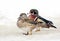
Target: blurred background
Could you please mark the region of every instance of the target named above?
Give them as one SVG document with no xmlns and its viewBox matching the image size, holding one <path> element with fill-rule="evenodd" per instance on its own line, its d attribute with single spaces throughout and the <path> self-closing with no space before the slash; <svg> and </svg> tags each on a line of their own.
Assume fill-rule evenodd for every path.
<svg viewBox="0 0 60 41">
<path fill-rule="evenodd" d="M 42 33 L 44 35 L 45 33 L 47 34 L 48 33 L 49 34 L 48 36 L 49 36 L 49 39 L 51 39 L 51 37 L 54 37 L 54 33 L 56 34 L 56 33 L 59 33 L 59 34 L 57 34 L 58 38 L 57 40 L 60 39 L 60 37 L 59 37 L 60 35 L 59 34 L 60 34 L 60 30 L 59 29 L 60 29 L 60 0 L 0 0 L 0 36 L 2 36 L 0 37 L 1 41 L 5 41 L 4 39 L 6 39 L 6 41 L 8 41 L 7 37 L 9 36 L 9 39 L 10 39 L 9 41 L 11 41 L 16 38 L 17 36 L 20 36 L 20 34 L 19 34 L 21 30 L 16 26 L 16 22 L 18 17 L 19 17 L 20 13 L 26 13 L 26 14 L 29 13 L 29 11 L 30 9 L 37 9 L 39 11 L 39 15 L 45 18 L 45 19 L 50 20 L 53 22 L 56 27 L 57 27 L 57 30 L 55 29 L 52 30 L 52 29 L 48 30 L 48 32 L 46 31 L 46 32 L 44 32 L 44 29 L 43 29 L 43 32 L 40 33 L 39 31 L 39 34 L 41 34 Z M 10 35 L 15 35 L 13 38 L 10 37 Z M 23 36 L 19 37 L 16 39 L 23 37 Z M 41 39 L 45 39 L 45 37 L 43 36 L 44 38 Z M 35 37 L 37 37 L 36 35 Z M 1 37 L 3 38 L 1 39 Z M 57 31 L 55 32 L 55 31 Z M 42 36 L 40 35 L 42 37 Z M 50 37 L 50 36 L 52 36 Z M 4 37 L 6 37 L 4 38 Z M 47 38 L 48 39 L 48 37 Z M 47 30 L 47 29 L 46 30 Z M 43 33 L 44 32 L 44 33 Z M 46 32 L 47 32 L 47 33 Z M 54 32 L 54 33 L 53 32 Z M 51 34 L 51 35 L 50 35 Z M 8 35 L 8 36 L 7 35 Z M 38 36 L 39 36 L 39 35 Z M 49 35 L 50 35 L 50 36 Z M 16 37 L 15 36 L 16 36 Z M 34 36 L 33 37 L 34 37 Z M 15 38 L 14 37 L 15 37 Z M 31 38 L 31 37 L 30 37 Z M 40 37 L 39 37 L 40 38 Z M 54 38 L 55 39 L 55 38 Z M 22 39 L 23 40 L 23 39 Z M 34 39 L 33 40 L 34 40 Z"/>
</svg>

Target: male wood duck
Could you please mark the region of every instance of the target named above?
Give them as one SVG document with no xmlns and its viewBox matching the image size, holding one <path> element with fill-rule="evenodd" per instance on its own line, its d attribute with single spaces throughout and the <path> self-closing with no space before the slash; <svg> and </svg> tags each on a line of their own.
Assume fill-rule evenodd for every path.
<svg viewBox="0 0 60 41">
<path fill-rule="evenodd" d="M 35 18 L 36 18 L 38 14 L 38 10 L 34 9 L 31 9 L 29 12 L 30 15 L 27 17 L 30 19 L 32 24 L 38 24 L 35 22 Z"/>
<path fill-rule="evenodd" d="M 45 22 L 45 23 L 50 23 L 53 24 L 52 22 L 42 17 L 37 14 L 39 13 L 37 9 L 31 9 L 29 13 L 30 15 L 29 15 L 29 19 L 31 19 L 31 20 L 36 21 L 38 18 Z M 37 17 L 37 18 L 36 17 Z M 35 18 L 36 18 L 36 19 Z"/>
<path fill-rule="evenodd" d="M 38 15 L 38 11 L 35 9 L 31 9 L 29 13 L 31 15 L 28 16 L 30 20 L 31 19 L 33 22 L 34 20 L 37 16 Z"/>
</svg>

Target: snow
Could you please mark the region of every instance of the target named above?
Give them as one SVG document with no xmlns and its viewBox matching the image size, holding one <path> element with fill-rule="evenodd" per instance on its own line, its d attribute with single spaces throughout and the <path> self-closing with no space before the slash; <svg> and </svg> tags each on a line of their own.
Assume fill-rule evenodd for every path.
<svg viewBox="0 0 60 41">
<path fill-rule="evenodd" d="M 60 27 L 59 24 L 60 24 L 59 22 L 59 19 L 58 18 L 57 19 L 55 18 L 54 22 L 56 22 L 56 24 L 55 25 L 57 26 L 57 29 L 54 28 L 49 28 L 49 29 L 48 28 L 41 28 L 41 31 L 40 32 L 35 32 L 35 31 L 33 31 L 32 35 L 23 35 L 22 33 L 26 31 L 25 31 L 21 29 L 16 26 L 16 21 L 12 21 L 5 17 L 3 19 L 0 19 L 0 22 L 3 22 L 4 24 L 2 24 L 0 23 L 0 41 L 40 41 L 41 40 L 41 41 L 59 41 L 60 40 L 60 28 L 59 28 Z M 6 20 L 3 22 L 3 20 Z M 56 21 L 56 20 L 58 20 Z M 6 23 L 6 22 L 8 22 Z M 10 24 L 8 25 L 8 24 Z M 53 18 L 54 19 L 54 18 Z M 2 20 L 2 21 L 1 20 Z M 57 24 L 57 25 L 56 25 Z"/>
<path fill-rule="evenodd" d="M 60 0 L 0 0 L 0 41 L 60 41 Z M 35 9 L 34 8 L 38 10 L 39 10 L 39 15 L 47 19 L 52 21 L 57 28 L 58 29 L 51 28 L 49 29 L 45 28 L 41 28 L 41 31 L 39 32 L 34 32 L 34 30 L 32 35 L 26 35 L 28 36 L 21 34 L 24 32 L 26 32 L 21 29 L 17 27 L 16 23 L 17 19 L 21 12 L 22 13 L 29 13 L 30 8 L 31 9 Z"/>
</svg>

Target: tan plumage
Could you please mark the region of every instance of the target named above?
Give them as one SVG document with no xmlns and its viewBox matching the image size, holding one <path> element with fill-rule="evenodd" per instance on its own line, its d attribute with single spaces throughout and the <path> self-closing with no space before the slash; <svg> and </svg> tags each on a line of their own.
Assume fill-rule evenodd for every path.
<svg viewBox="0 0 60 41">
<path fill-rule="evenodd" d="M 36 28 L 37 28 L 36 31 L 40 31 L 40 27 L 44 28 L 42 27 L 47 28 L 51 27 L 51 25 L 49 26 L 43 21 L 40 19 L 38 18 L 35 22 L 38 24 L 33 24 L 29 22 L 33 22 L 33 21 L 29 19 L 25 13 L 21 13 L 17 21 L 17 26 L 20 28 L 25 28 L 23 27 L 28 28 L 27 31 L 28 29 L 27 33 L 23 33 L 26 35 L 31 35 L 32 34 L 32 30 Z"/>
</svg>

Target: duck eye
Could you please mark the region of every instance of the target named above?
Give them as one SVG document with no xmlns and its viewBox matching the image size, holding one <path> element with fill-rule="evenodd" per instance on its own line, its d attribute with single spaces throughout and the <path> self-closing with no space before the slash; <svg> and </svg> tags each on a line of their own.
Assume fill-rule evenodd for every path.
<svg viewBox="0 0 60 41">
<path fill-rule="evenodd" d="M 29 12 L 32 13 L 34 12 Z"/>
<path fill-rule="evenodd" d="M 33 13 L 36 14 L 36 12 Z"/>
</svg>

